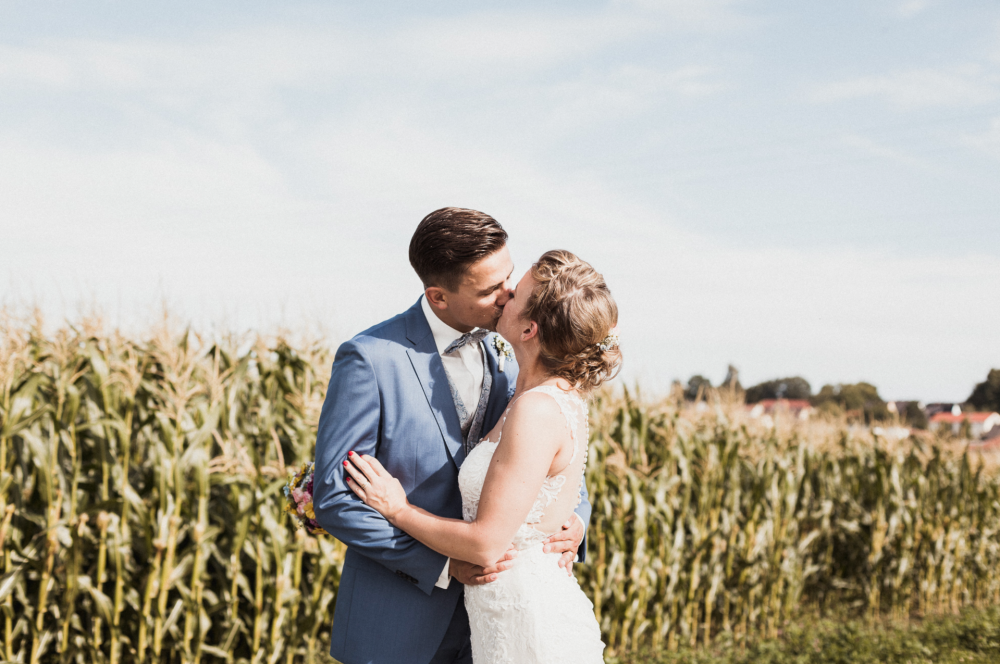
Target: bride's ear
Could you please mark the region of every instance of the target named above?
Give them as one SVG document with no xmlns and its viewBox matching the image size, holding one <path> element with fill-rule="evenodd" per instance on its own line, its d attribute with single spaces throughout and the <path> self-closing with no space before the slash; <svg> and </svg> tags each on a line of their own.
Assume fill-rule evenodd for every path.
<svg viewBox="0 0 1000 664">
<path fill-rule="evenodd" d="M 532 320 L 533 321 L 528 321 L 528 325 L 523 328 L 519 339 L 523 342 L 531 339 L 537 337 L 538 331 L 538 326 L 536 322 Z"/>
</svg>

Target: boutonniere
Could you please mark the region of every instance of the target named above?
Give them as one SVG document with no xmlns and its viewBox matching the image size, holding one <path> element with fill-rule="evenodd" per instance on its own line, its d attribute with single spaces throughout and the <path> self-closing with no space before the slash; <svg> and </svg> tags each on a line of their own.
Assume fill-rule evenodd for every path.
<svg viewBox="0 0 1000 664">
<path fill-rule="evenodd" d="M 498 369 L 502 374 L 504 371 L 505 359 L 513 359 L 513 353 L 511 344 L 497 334 L 494 337 L 493 344 L 498 356 Z"/>
</svg>

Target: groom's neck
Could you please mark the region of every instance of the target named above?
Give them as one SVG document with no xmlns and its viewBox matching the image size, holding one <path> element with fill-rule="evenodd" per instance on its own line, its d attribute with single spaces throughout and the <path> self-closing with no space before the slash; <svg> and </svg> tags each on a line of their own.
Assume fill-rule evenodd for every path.
<svg viewBox="0 0 1000 664">
<path fill-rule="evenodd" d="M 448 310 L 441 311 L 432 305 L 431 310 L 435 316 L 444 323 L 455 330 L 464 334 L 474 329 L 474 326 L 466 325 L 454 319 L 454 317 L 450 315 L 450 311 Z"/>
</svg>

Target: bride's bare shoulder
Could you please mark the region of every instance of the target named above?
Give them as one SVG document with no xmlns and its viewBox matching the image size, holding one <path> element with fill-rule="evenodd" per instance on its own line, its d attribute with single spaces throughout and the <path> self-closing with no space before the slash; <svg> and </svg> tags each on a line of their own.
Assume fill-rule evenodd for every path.
<svg viewBox="0 0 1000 664">
<path fill-rule="evenodd" d="M 544 417 L 560 414 L 560 407 L 554 396 L 546 391 L 536 389 L 527 392 L 514 401 L 508 417 L 540 417 Z"/>
<path fill-rule="evenodd" d="M 520 433 L 530 433 L 534 440 L 551 438 L 553 443 L 558 445 L 563 437 L 560 433 L 566 428 L 559 425 L 565 420 L 560 405 L 553 394 L 549 394 L 547 390 L 534 390 L 526 393 L 516 400 L 511 409 L 506 423 L 504 436 L 514 436 Z"/>
</svg>

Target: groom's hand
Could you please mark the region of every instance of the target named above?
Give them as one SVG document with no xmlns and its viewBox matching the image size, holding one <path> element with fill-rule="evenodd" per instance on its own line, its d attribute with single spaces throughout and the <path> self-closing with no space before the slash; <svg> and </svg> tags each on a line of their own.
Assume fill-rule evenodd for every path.
<svg viewBox="0 0 1000 664">
<path fill-rule="evenodd" d="M 496 580 L 497 574 L 510 568 L 518 552 L 512 545 L 495 565 L 488 567 L 484 567 L 467 562 L 453 559 L 449 559 L 449 575 L 464 585 L 482 585 Z"/>
<path fill-rule="evenodd" d="M 584 529 L 582 521 L 574 513 L 559 532 L 555 533 L 545 540 L 543 548 L 544 553 L 557 552 L 562 554 L 558 564 L 565 568 L 568 574 L 572 574 L 572 566 L 584 537 Z"/>
</svg>

